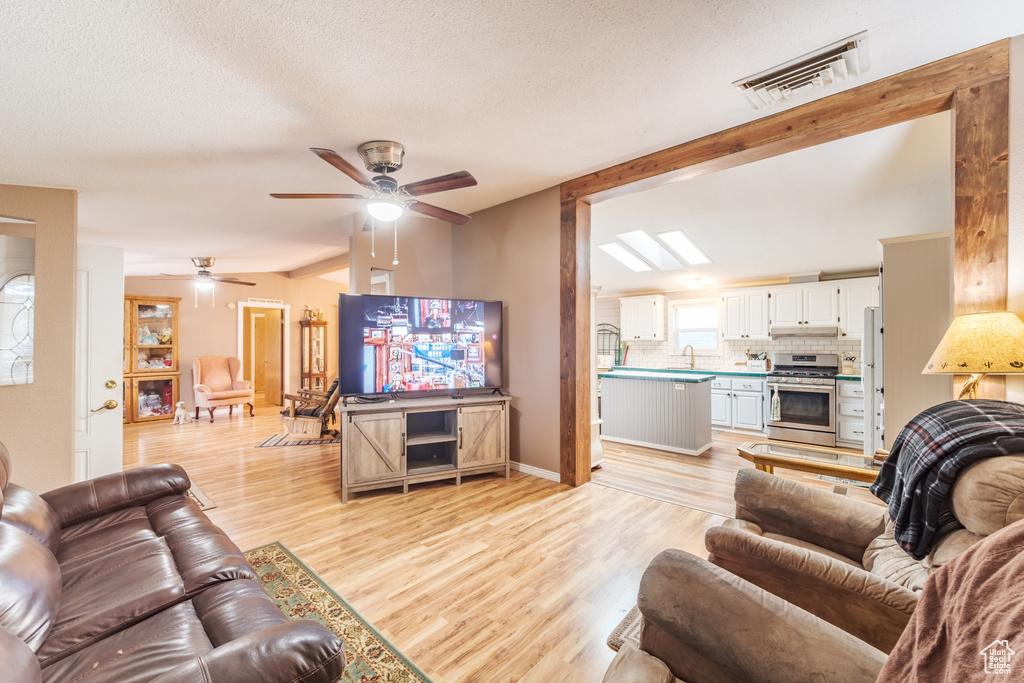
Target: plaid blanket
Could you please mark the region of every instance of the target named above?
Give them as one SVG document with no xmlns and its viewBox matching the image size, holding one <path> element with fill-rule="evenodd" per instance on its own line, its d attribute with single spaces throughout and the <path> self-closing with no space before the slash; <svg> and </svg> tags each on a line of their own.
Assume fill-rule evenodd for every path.
<svg viewBox="0 0 1024 683">
<path fill-rule="evenodd" d="M 954 520 L 945 502 L 959 470 L 977 461 L 991 456 L 1024 453 L 1024 406 L 1002 401 L 986 400 L 949 401 L 927 409 L 912 419 L 897 436 L 889 455 L 870 491 L 887 503 L 889 514 L 894 523 L 895 539 L 910 556 L 919 560 L 926 557 L 932 545 Z"/>
</svg>

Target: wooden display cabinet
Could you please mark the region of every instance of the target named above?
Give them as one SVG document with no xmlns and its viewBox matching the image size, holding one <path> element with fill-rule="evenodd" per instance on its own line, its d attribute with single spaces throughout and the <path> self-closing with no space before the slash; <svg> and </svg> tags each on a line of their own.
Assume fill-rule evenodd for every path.
<svg viewBox="0 0 1024 683">
<path fill-rule="evenodd" d="M 387 404 L 351 404 L 341 407 L 341 456 L 342 502 L 347 503 L 349 492 L 401 486 L 406 494 L 409 484 L 453 478 L 458 486 L 463 475 L 493 472 L 509 474 L 508 397 L 481 395 L 454 399 L 448 397 L 438 398 L 405 399 Z"/>
<path fill-rule="evenodd" d="M 178 304 L 181 298 L 125 295 L 124 364 L 124 406 L 123 415 L 125 423 L 148 422 L 173 419 L 174 407 L 180 396 L 180 371 L 178 363 Z"/>
<path fill-rule="evenodd" d="M 327 346 L 326 332 L 328 323 L 324 321 L 300 320 L 300 330 L 301 334 L 300 343 L 301 354 L 300 365 L 300 389 L 322 392 L 326 392 L 327 385 L 326 362 Z"/>
</svg>

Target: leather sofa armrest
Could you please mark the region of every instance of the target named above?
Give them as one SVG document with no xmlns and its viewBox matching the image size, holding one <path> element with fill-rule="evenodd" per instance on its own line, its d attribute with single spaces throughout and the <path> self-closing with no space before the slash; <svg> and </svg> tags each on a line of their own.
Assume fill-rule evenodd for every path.
<svg viewBox="0 0 1024 683">
<path fill-rule="evenodd" d="M 4 680 L 15 681 L 23 683 L 41 683 L 42 679 L 40 664 L 35 654 L 29 646 L 17 636 L 3 628 L 0 628 L 0 663 L 2 663 L 2 675 Z"/>
<path fill-rule="evenodd" d="M 628 643 L 623 643 L 603 677 L 602 683 L 674 683 L 676 679 L 665 664 L 656 658 Z"/>
<path fill-rule="evenodd" d="M 842 630 L 706 561 L 679 550 L 665 550 L 653 559 L 641 579 L 638 602 L 643 618 L 640 648 L 666 663 L 675 676 L 690 683 L 712 680 L 765 680 L 765 672 L 783 672 L 788 683 L 810 683 L 814 681 L 874 682 L 886 659 L 884 654 Z"/>
<path fill-rule="evenodd" d="M 710 561 L 733 574 L 749 581 L 837 626 L 884 652 L 890 651 L 906 626 L 919 600 L 917 593 L 851 564 L 816 551 L 724 526 L 710 528 L 705 535 L 705 544 L 710 554 Z"/>
<path fill-rule="evenodd" d="M 744 469 L 737 473 L 734 497 L 736 504 L 736 517 L 756 524 L 766 533 L 775 533 L 793 537 L 823 547 L 860 562 L 869 543 L 884 531 L 887 515 L 885 507 L 839 495 L 752 469 Z"/>
<path fill-rule="evenodd" d="M 253 389 L 253 382 L 248 380 L 236 380 L 232 382 L 232 390 L 248 390 Z"/>
<path fill-rule="evenodd" d="M 199 680 L 216 683 L 331 683 L 340 677 L 346 665 L 346 657 L 342 641 L 334 634 L 320 625 L 310 621 L 292 621 L 261 630 L 223 644 L 202 656 L 181 664 L 153 679 L 150 683 L 194 683 Z"/>
<path fill-rule="evenodd" d="M 161 497 L 183 493 L 191 487 L 190 481 L 184 469 L 175 464 L 160 464 L 120 472 L 73 484 L 46 492 L 40 496 L 56 511 L 63 528 L 121 509 L 145 505 Z"/>
</svg>

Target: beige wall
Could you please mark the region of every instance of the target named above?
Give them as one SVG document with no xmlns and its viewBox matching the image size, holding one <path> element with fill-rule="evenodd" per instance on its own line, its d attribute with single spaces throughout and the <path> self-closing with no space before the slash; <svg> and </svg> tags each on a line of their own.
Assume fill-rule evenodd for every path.
<svg viewBox="0 0 1024 683">
<path fill-rule="evenodd" d="M 1007 309 L 1024 316 L 1024 36 L 1016 36 L 1010 42 L 1010 131 L 1009 176 L 1009 235 L 1008 292 Z M 1007 376 L 1007 400 L 1024 403 L 1024 375 Z"/>
<path fill-rule="evenodd" d="M 77 223 L 77 195 L 76 191 L 0 185 L 0 215 L 36 222 L 35 272 L 36 282 L 33 385 L 0 387 L 0 439 L 12 453 L 14 481 L 38 493 L 73 482 L 75 355 L 75 302 Z"/>
<path fill-rule="evenodd" d="M 452 226 L 442 221 L 407 214 L 398 221 L 398 265 L 393 264 L 395 249 L 395 230 L 392 224 L 378 224 L 376 231 L 374 256 L 371 256 L 371 232 L 362 230 L 363 215 L 354 217 L 353 237 L 350 243 L 350 292 L 366 294 L 370 291 L 370 268 L 377 268 L 395 271 L 395 295 L 449 298 L 452 294 Z"/>
<path fill-rule="evenodd" d="M 513 397 L 511 407 L 511 457 L 515 461 L 555 473 L 559 473 L 560 321 L 560 195 L 556 187 L 475 213 L 471 222 L 463 226 L 452 226 L 452 297 L 504 301 L 505 385 Z"/>
<path fill-rule="evenodd" d="M 346 286 L 319 278 L 291 279 L 276 273 L 232 273 L 240 279 L 257 283 L 255 288 L 220 284 L 216 286 L 216 305 L 211 308 L 209 292 L 200 292 L 199 306 L 195 307 L 194 284 L 190 281 L 160 280 L 144 277 L 125 277 L 125 294 L 132 294 L 182 297 L 179 307 L 179 362 L 182 373 L 181 398 L 192 408 L 194 404 L 192 369 L 192 359 L 205 355 L 237 356 L 238 342 L 238 309 L 228 309 L 227 304 L 254 298 L 281 300 L 290 305 L 290 326 L 289 388 L 293 391 L 299 387 L 300 328 L 298 323 L 306 306 L 323 309 L 328 323 L 328 377 L 333 378 L 337 371 L 337 295 L 347 290 Z"/>
</svg>

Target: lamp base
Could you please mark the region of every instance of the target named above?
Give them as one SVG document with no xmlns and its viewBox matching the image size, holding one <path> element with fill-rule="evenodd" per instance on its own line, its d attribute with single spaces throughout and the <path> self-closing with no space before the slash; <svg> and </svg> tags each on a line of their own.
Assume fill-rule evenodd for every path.
<svg viewBox="0 0 1024 683">
<path fill-rule="evenodd" d="M 975 373 L 977 374 L 972 374 L 970 378 L 964 385 L 957 400 L 968 400 L 977 398 L 977 388 L 979 383 L 986 375 L 986 373 Z"/>
</svg>

